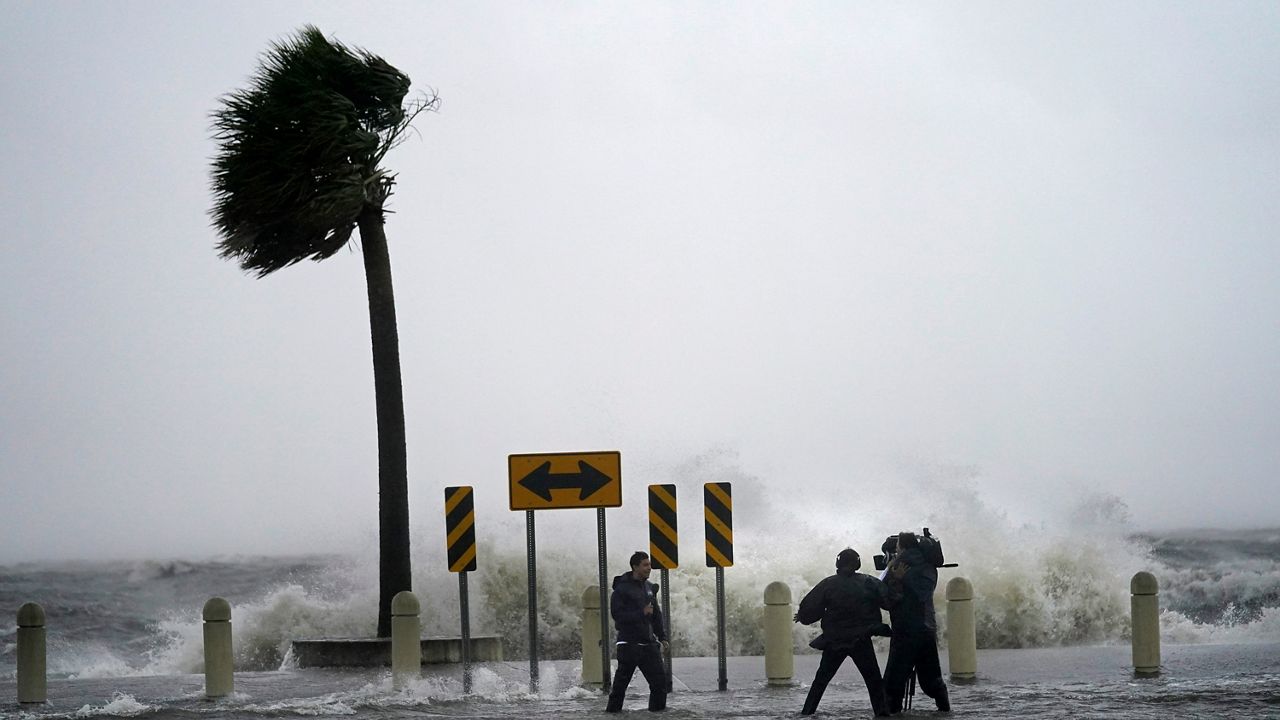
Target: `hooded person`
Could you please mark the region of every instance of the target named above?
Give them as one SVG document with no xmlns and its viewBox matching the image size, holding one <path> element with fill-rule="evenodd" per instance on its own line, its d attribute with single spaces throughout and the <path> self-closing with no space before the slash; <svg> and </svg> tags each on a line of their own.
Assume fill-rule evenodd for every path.
<svg viewBox="0 0 1280 720">
<path fill-rule="evenodd" d="M 804 716 L 815 712 L 825 690 L 846 657 L 851 658 L 864 679 L 874 713 L 878 716 L 888 715 L 888 711 L 882 678 L 871 640 L 872 635 L 885 635 L 887 628 L 882 621 L 881 608 L 887 609 L 893 601 L 891 590 L 877 578 L 857 572 L 861 565 L 860 557 L 853 549 L 845 548 L 836 557 L 836 574 L 823 579 L 803 597 L 795 617 L 795 621 L 808 625 L 820 620 L 822 633 L 809 645 L 822 651 L 822 657 L 801 712 Z"/>
<path fill-rule="evenodd" d="M 635 670 L 639 668 L 649 686 L 649 711 L 665 710 L 666 704 L 666 677 L 661 654 L 668 645 L 661 610 L 657 600 L 658 585 L 647 581 L 652 569 L 649 554 L 638 550 L 630 558 L 631 570 L 613 578 L 610 612 L 615 624 L 618 664 L 611 686 L 606 712 L 621 712 L 625 693 Z"/>
</svg>

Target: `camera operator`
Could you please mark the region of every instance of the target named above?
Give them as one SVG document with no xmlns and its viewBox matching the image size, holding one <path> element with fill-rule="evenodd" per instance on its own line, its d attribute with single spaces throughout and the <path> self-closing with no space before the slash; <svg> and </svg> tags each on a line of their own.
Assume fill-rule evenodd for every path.
<svg viewBox="0 0 1280 720">
<path fill-rule="evenodd" d="M 802 710 L 801 715 L 814 714 L 828 684 L 846 657 L 851 657 L 863 678 L 876 716 L 888 715 L 882 677 L 870 636 L 886 634 L 880 611 L 891 604 L 890 590 L 877 578 L 856 572 L 862 564 L 856 551 L 846 547 L 836 557 L 836 574 L 822 580 L 802 598 L 794 620 L 806 625 L 821 620 L 822 634 L 812 642 L 811 646 L 822 651 L 822 657 Z"/>
<path fill-rule="evenodd" d="M 927 560 L 921 550 L 919 538 L 913 532 L 902 532 L 898 534 L 896 556 L 889 564 L 885 579 L 894 597 L 890 609 L 892 632 L 884 680 L 890 713 L 901 712 L 907 683 L 914 668 L 920 689 L 935 701 L 939 711 L 950 711 L 948 688 L 942 679 L 937 648 L 937 631 L 933 597 L 937 582 L 937 567 Z"/>
</svg>

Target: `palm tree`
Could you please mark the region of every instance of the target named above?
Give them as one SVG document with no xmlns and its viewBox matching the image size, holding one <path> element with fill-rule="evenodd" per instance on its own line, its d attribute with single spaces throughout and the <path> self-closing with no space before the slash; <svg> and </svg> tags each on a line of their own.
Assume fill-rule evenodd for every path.
<svg viewBox="0 0 1280 720">
<path fill-rule="evenodd" d="M 314 26 L 305 26 L 294 38 L 272 44 L 246 88 L 224 95 L 213 115 L 214 138 L 219 148 L 212 162 L 213 224 L 220 237 L 219 256 L 238 261 L 242 269 L 261 277 L 305 259 L 323 260 L 346 246 L 358 226 L 367 283 L 375 386 L 379 463 L 380 592 L 377 635 L 390 636 L 390 601 L 396 592 L 411 589 L 404 411 L 391 269 L 384 227 L 384 209 L 396 177 L 379 166 L 388 151 L 401 142 L 417 113 L 437 107 L 434 93 L 406 103 L 411 79 L 379 57 L 329 40 Z"/>
</svg>

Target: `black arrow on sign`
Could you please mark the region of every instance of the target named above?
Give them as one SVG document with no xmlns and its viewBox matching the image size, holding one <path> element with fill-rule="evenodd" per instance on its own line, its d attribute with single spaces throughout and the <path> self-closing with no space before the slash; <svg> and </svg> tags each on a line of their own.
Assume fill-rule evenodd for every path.
<svg viewBox="0 0 1280 720">
<path fill-rule="evenodd" d="M 579 471 L 575 473 L 550 473 L 551 461 L 546 461 L 519 481 L 518 484 L 547 501 L 552 501 L 551 490 L 556 489 L 576 489 L 580 491 L 579 501 L 583 501 L 609 484 L 613 479 L 581 459 L 578 463 Z"/>
</svg>

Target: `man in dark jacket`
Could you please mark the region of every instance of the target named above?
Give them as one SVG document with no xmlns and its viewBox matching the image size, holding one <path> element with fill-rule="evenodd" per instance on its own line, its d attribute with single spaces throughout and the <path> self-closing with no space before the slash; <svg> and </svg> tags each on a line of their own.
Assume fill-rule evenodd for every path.
<svg viewBox="0 0 1280 720">
<path fill-rule="evenodd" d="M 888 608 L 892 600 L 889 589 L 879 579 L 856 572 L 861 567 L 859 554 L 847 548 L 836 556 L 836 574 L 822 580 L 802 598 L 795 620 L 806 625 L 821 620 L 822 634 L 810 644 L 822 652 L 822 657 L 801 713 L 806 716 L 814 713 L 828 684 L 846 657 L 852 658 L 866 685 L 873 710 L 877 716 L 887 715 L 888 711 L 882 678 L 871 640 L 872 634 L 883 634 L 881 608 Z"/>
<path fill-rule="evenodd" d="M 606 712 L 621 712 L 624 696 L 635 670 L 638 666 L 650 687 L 649 710 L 656 712 L 666 708 L 666 679 L 661 653 L 668 647 L 662 615 L 656 596 L 658 586 L 647 581 L 652 569 L 649 554 L 638 550 L 630 558 L 631 570 L 614 578 L 609 610 L 615 623 L 618 665 L 612 683 Z"/>
<path fill-rule="evenodd" d="M 887 569 L 885 581 L 895 597 L 890 609 L 892 633 L 885 671 L 885 686 L 890 712 L 901 712 L 907 683 L 914 668 L 920 689 L 935 701 L 939 711 L 950 711 L 948 688 L 942 679 L 937 648 L 937 630 L 933 597 L 937 582 L 937 569 L 921 552 L 919 537 L 910 532 L 903 532 L 898 535 L 897 555 Z"/>
</svg>

